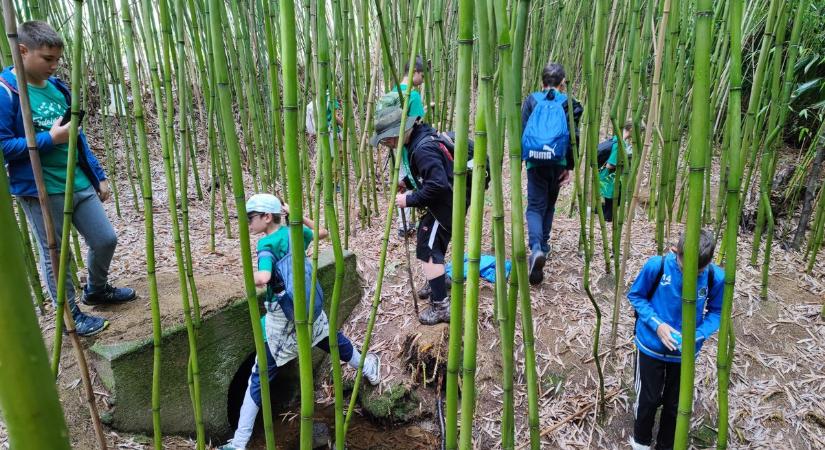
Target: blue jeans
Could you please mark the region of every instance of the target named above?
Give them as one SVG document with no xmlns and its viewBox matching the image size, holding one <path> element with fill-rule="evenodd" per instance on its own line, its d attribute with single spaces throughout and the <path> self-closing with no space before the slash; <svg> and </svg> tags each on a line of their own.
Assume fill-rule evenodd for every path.
<svg viewBox="0 0 825 450">
<path fill-rule="evenodd" d="M 249 382 L 249 392 L 257 407 L 261 406 L 260 378 L 257 361 L 253 367 Z M 337 335 L 339 350 L 339 356 L 341 361 L 347 362 L 352 359 L 354 347 L 349 339 L 339 331 Z M 267 362 L 268 376 L 269 381 L 273 380 L 277 374 L 279 369 L 274 358 L 269 349 L 269 345 L 265 345 Z M 327 353 L 330 353 L 329 341 L 329 337 L 321 340 L 316 346 Z"/>
<path fill-rule="evenodd" d="M 117 243 L 117 237 L 98 196 L 93 186 L 74 193 L 72 223 L 84 240 L 89 249 L 86 262 L 89 274 L 89 290 L 93 292 L 103 288 L 107 282 L 110 266 Z M 48 247 L 46 230 L 38 197 L 18 197 L 34 232 L 39 249 L 41 272 L 45 278 L 52 301 L 56 303 L 57 291 Z M 48 202 L 56 236 L 56 242 L 59 251 L 62 238 L 64 194 L 49 195 Z M 75 290 L 70 272 L 66 270 L 66 299 L 71 309 L 75 311 Z"/>
<path fill-rule="evenodd" d="M 549 251 L 549 239 L 555 210 L 555 206 L 560 190 L 559 178 L 566 168 L 561 166 L 551 165 L 531 168 L 527 170 L 527 192 L 528 202 L 526 210 L 526 219 L 528 230 L 528 244 L 531 251 L 541 250 L 545 252 Z"/>
</svg>

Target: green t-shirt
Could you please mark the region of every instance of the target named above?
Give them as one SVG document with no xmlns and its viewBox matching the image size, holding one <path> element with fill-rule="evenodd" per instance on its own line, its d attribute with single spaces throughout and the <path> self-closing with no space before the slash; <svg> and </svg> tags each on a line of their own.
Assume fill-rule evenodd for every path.
<svg viewBox="0 0 825 450">
<path fill-rule="evenodd" d="M 289 247 L 289 227 L 282 226 L 274 232 L 265 236 L 258 241 L 257 246 L 257 252 L 267 250 L 273 253 L 275 260 L 279 260 L 287 254 Z M 303 228 L 304 251 L 306 252 L 314 237 L 313 232 L 309 227 L 305 226 Z M 258 271 L 264 271 L 271 272 L 273 267 L 273 260 L 269 258 L 258 259 Z M 264 340 L 266 340 L 265 323 L 265 316 L 261 316 L 261 325 L 263 332 Z M 271 296 L 270 288 L 267 285 L 267 299 Z"/>
<path fill-rule="evenodd" d="M 274 232 L 265 236 L 258 241 L 257 250 L 259 252 L 266 250 L 270 251 L 274 256 L 275 260 L 279 260 L 285 256 L 289 249 L 289 227 L 285 226 L 281 226 Z M 273 267 L 273 260 L 269 258 L 264 258 L 258 260 L 258 270 L 271 272 Z M 308 227 L 304 225 L 303 229 L 304 251 L 306 251 L 313 239 L 313 231 Z"/>
<path fill-rule="evenodd" d="M 420 94 L 416 89 L 412 89 L 410 93 L 408 115 L 408 117 L 419 116 L 423 122 L 425 115 L 422 98 Z M 402 83 L 400 86 L 396 86 L 392 88 L 393 92 L 400 88 L 402 95 L 406 95 L 407 85 Z"/>
<path fill-rule="evenodd" d="M 64 96 L 52 83 L 47 81 L 45 87 L 39 87 L 29 84 L 28 89 L 32 111 L 33 121 L 36 132 L 46 131 L 50 130 L 55 121 L 59 121 L 69 107 Z M 41 154 L 41 164 L 48 194 L 61 194 L 65 192 L 67 175 L 68 143 L 55 145 L 53 150 Z M 78 165 L 75 169 L 74 190 L 78 191 L 88 188 L 91 184 L 88 178 Z"/>
</svg>

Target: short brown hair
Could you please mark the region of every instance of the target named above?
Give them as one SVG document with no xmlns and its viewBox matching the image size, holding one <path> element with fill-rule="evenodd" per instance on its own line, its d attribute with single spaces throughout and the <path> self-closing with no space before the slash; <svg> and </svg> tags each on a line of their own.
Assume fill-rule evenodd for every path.
<svg viewBox="0 0 825 450">
<path fill-rule="evenodd" d="M 44 47 L 51 47 L 64 48 L 64 42 L 58 33 L 47 23 L 43 21 L 28 21 L 21 24 L 18 29 L 18 42 L 26 46 L 30 51 Z"/>
<path fill-rule="evenodd" d="M 702 228 L 699 235 L 699 241 L 698 268 L 700 270 L 709 264 L 712 260 L 716 244 L 714 236 L 712 232 Z M 677 244 L 677 255 L 681 260 L 684 255 L 684 249 L 686 233 L 683 232 Z"/>
</svg>

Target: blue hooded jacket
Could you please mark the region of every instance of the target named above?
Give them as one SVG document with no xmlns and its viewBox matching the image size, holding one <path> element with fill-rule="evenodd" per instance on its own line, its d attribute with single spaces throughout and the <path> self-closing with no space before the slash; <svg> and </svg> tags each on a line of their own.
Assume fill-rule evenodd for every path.
<svg viewBox="0 0 825 450">
<path fill-rule="evenodd" d="M 11 67 L 6 67 L 0 75 L 0 143 L 8 173 L 11 195 L 38 197 L 26 141 L 16 76 L 11 71 Z M 105 173 L 101 167 L 99 162 L 90 149 L 84 134 L 81 129 L 78 138 L 78 144 L 80 148 L 78 155 L 78 165 L 90 181 L 95 190 L 99 190 L 100 182 L 106 179 Z M 36 134 L 36 143 L 39 153 L 44 154 L 54 150 L 55 146 L 48 131 L 41 131 Z M 65 96 L 67 104 L 71 104 L 70 91 L 64 83 L 55 77 L 47 79 Z"/>
<path fill-rule="evenodd" d="M 664 256 L 656 256 L 649 259 L 643 267 L 631 287 L 628 298 L 638 314 L 635 332 L 635 341 L 638 349 L 650 357 L 669 362 L 681 362 L 681 352 L 668 350 L 658 337 L 656 330 L 661 323 L 666 323 L 676 330 L 682 333 L 682 271 L 678 264 L 676 254 L 672 252 Z M 724 270 L 711 263 L 707 268 L 698 275 L 697 284 L 696 315 L 696 355 L 698 355 L 704 341 L 719 329 L 724 287 Z M 646 298 L 662 267 L 662 258 L 664 258 L 664 271 L 658 286 L 651 299 Z M 714 280 L 711 292 L 708 292 L 708 272 L 714 269 Z"/>
</svg>

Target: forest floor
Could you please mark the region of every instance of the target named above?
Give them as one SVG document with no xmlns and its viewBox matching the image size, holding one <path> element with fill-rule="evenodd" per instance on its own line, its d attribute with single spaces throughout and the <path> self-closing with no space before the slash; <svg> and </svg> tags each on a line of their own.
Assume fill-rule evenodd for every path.
<svg viewBox="0 0 825 450">
<path fill-rule="evenodd" d="M 730 386 L 731 448 L 800 449 L 825 447 L 825 324 L 819 315 L 825 295 L 825 258 L 820 257 L 811 275 L 805 275 L 800 255 L 774 244 L 768 300 L 760 300 L 760 269 L 746 264 L 750 256 L 751 234 L 739 233 L 740 260 L 733 313 L 736 343 Z M 600 244 L 592 265 L 593 294 L 603 314 L 601 343 L 607 398 L 606 417 L 596 417 L 597 374 L 591 357 L 595 314 L 582 285 L 583 256 L 578 251 L 579 217 L 570 217 L 570 186 L 562 190 L 552 234 L 553 249 L 545 269 L 545 282 L 531 290 L 538 374 L 540 379 L 539 406 L 543 448 L 626 448 L 633 424 L 633 383 L 635 350 L 632 340 L 633 312 L 626 299 L 621 302 L 615 352 L 610 356 L 610 318 L 613 308 L 613 277 L 605 273 Z M 406 337 L 433 331 L 418 324 L 410 301 L 404 241 L 396 237 L 393 223 L 386 273 L 371 350 L 381 354 L 384 385 L 399 382 L 416 385 L 420 382 L 408 372 L 404 359 Z M 498 448 L 501 410 L 501 352 L 492 303 L 493 285 L 482 280 L 478 327 L 477 407 L 473 433 L 476 449 Z M 240 255 L 232 197 L 228 198 L 233 238 L 228 240 L 219 215 L 215 251 L 210 251 L 209 199 L 206 187 L 201 201 L 190 188 L 190 227 L 195 274 L 235 279 L 242 290 Z M 116 283 L 145 277 L 143 214 L 131 204 L 122 148 L 116 148 L 122 217 L 118 217 L 111 199 L 105 206 L 120 239 L 110 277 Z M 349 239 L 363 280 L 363 299 L 342 329 L 357 344 L 362 344 L 374 293 L 384 219 L 382 215 L 367 226 L 354 219 L 356 233 Z M 715 445 L 716 391 L 716 336 L 710 339 L 697 359 L 692 442 L 697 449 Z M 64 343 L 61 371 L 57 381 L 74 448 L 94 449 L 95 443 L 76 365 L 68 343 Z M 152 166 L 157 271 L 161 274 L 176 274 L 164 176 L 159 151 L 153 147 Z M 649 256 L 656 254 L 655 224 L 647 221 L 641 211 L 634 226 L 625 284 L 629 284 Z M 418 435 L 407 429 L 407 442 L 388 433 L 386 443 L 374 436 L 392 430 L 376 426 L 359 432 L 375 445 L 359 446 L 351 434 L 351 448 L 439 448 L 433 441 L 434 418 Z M 523 369 L 524 357 L 520 324 L 516 331 L 516 430 L 518 443 L 528 442 L 526 385 Z M 145 437 L 106 430 L 112 449 L 149 449 L 150 440 Z M 113 311 L 96 309 L 92 312 L 109 318 L 113 324 L 105 333 L 127 332 L 128 319 Z M 331 381 L 323 381 L 315 395 L 321 412 L 332 402 Z M 164 447 L 172 449 L 195 448 L 191 437 L 164 437 Z M 53 336 L 53 314 L 50 308 L 40 321 L 48 347 Z M 95 390 L 99 408 L 106 412 L 108 393 L 95 376 Z M 434 412 L 435 389 L 421 387 L 423 407 Z M 99 128 L 89 124 L 91 142 L 102 142 Z M 0 448 L 9 448 L 5 428 L 0 421 Z M 483 251 L 491 254 L 489 226 L 485 228 Z M 484 216 L 490 217 L 492 190 L 488 190 Z M 509 200 L 505 200 L 506 234 L 509 243 Z M 413 262 L 417 287 L 424 283 L 423 275 Z M 297 423 L 295 414 L 286 413 L 279 420 Z M 202 155 L 199 163 L 206 180 L 207 159 Z M 385 213 L 384 193 L 379 193 L 380 212 Z M 148 293 L 139 291 L 139 301 L 148 304 Z M 670 241 L 675 241 L 679 230 L 673 228 Z M 94 343 L 94 338 L 82 340 L 87 347 Z M 150 140 L 157 143 L 156 127 Z"/>
</svg>

